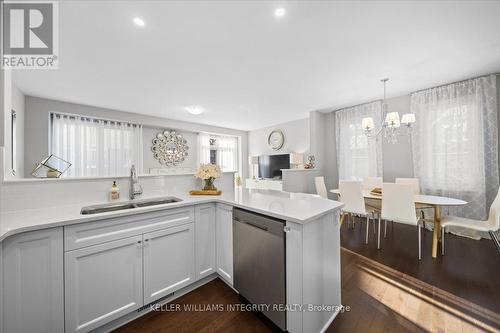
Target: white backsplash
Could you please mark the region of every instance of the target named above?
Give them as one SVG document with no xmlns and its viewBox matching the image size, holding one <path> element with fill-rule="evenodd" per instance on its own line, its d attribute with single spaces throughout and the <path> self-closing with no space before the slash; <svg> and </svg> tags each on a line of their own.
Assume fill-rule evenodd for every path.
<svg viewBox="0 0 500 333">
<path fill-rule="evenodd" d="M 120 189 L 120 200 L 129 200 L 129 188 L 130 182 L 129 178 L 117 177 L 119 178 L 83 179 L 51 179 L 37 180 L 1 181 L 0 186 L 0 211 L 12 211 L 75 204 L 85 205 L 103 203 L 108 201 L 108 194 L 114 179 Z M 192 189 L 200 189 L 202 184 L 201 180 L 196 178 L 192 175 L 157 175 L 138 177 L 143 189 L 142 198 L 170 195 L 177 193 L 186 193 Z M 234 173 L 223 173 L 222 177 L 216 180 L 216 186 L 225 193 L 234 193 Z M 0 173 L 3 177 L 3 167 Z M 0 151 L 0 156 L 4 155 Z M 0 161 L 1 166 L 4 162 Z"/>
</svg>

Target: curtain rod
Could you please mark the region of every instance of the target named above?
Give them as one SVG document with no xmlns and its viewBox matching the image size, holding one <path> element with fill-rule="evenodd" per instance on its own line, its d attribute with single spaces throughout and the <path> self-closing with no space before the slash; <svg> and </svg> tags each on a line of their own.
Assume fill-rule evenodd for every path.
<svg viewBox="0 0 500 333">
<path fill-rule="evenodd" d="M 470 78 L 469 78 L 462 80 L 453 82 L 440 85 L 433 87 L 421 89 L 413 92 L 410 92 L 409 95 L 410 95 L 427 90 L 446 86 L 452 84 L 454 84 L 467 81 L 473 79 L 475 78 Z M 333 110 L 329 111 L 330 112 L 337 113 L 335 112 L 340 111 L 346 109 L 360 106 L 373 103 L 378 101 L 382 101 L 382 99 L 379 99 L 371 101 L 357 104 L 356 105 L 348 106 Z M 485 76 L 494 75 L 497 77 L 500 77 L 500 73 L 491 73 L 493 74 L 489 74 L 476 77 L 474 77 L 477 78 Z"/>
<path fill-rule="evenodd" d="M 50 111 L 49 113 L 51 117 L 55 116 L 56 115 L 64 116 L 76 118 L 81 118 L 89 120 L 98 121 L 105 121 L 115 123 L 125 124 L 133 126 L 144 126 L 141 124 L 123 120 L 109 119 L 104 118 L 100 117 L 88 116 L 77 114 L 55 111 Z"/>
<path fill-rule="evenodd" d="M 352 108 L 357 107 L 374 103 L 379 102 L 383 102 L 383 99 L 376 99 L 378 100 L 373 100 L 368 102 L 360 103 L 355 105 L 349 106 L 344 107 L 330 111 L 328 112 L 334 112 L 341 111 L 343 110 Z"/>
<path fill-rule="evenodd" d="M 483 77 L 485 77 L 493 75 L 497 77 L 499 77 L 500 75 L 500 73 L 492 73 L 490 74 L 482 75 L 477 77 L 469 78 L 453 82 L 447 83 L 432 87 L 428 88 L 421 89 L 410 93 L 410 95 L 424 91 L 432 89 L 444 87 L 449 85 L 456 84 Z"/>
</svg>

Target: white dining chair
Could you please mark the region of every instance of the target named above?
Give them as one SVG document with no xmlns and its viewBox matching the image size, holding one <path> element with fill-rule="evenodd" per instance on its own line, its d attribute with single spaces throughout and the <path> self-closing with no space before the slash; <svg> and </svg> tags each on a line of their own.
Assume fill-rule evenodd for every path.
<svg viewBox="0 0 500 333">
<path fill-rule="evenodd" d="M 382 185 L 383 181 L 382 177 L 364 177 L 363 180 L 363 189 L 366 190 L 371 191 L 376 188 L 382 188 Z M 381 210 L 381 201 L 376 199 L 366 199 L 365 201 L 367 205 L 377 210 Z"/>
<path fill-rule="evenodd" d="M 421 193 L 420 188 L 420 183 L 418 178 L 395 178 L 395 183 L 398 184 L 406 184 L 411 186 L 415 195 L 417 195 Z"/>
<path fill-rule="evenodd" d="M 315 177 L 315 185 L 317 193 L 321 198 L 328 199 L 327 189 L 325 183 L 323 175 L 318 177 Z"/>
<path fill-rule="evenodd" d="M 446 228 L 452 226 L 456 226 L 483 232 L 488 232 L 491 238 L 496 246 L 498 251 L 500 252 L 500 244 L 498 239 L 495 234 L 500 228 L 500 188 L 490 208 L 489 213 L 488 219 L 486 221 L 470 219 L 461 217 L 451 216 L 447 216 L 441 219 L 441 237 L 442 241 L 441 245 L 442 255 L 444 255 L 445 251 L 445 238 Z"/>
<path fill-rule="evenodd" d="M 373 221 L 375 221 L 375 216 L 376 210 L 366 205 L 362 191 L 362 183 L 359 181 L 339 181 L 340 201 L 345 204 L 342 209 L 343 213 L 348 213 L 350 216 L 355 215 L 366 217 L 366 234 L 365 239 L 366 245 L 368 242 L 368 237 L 370 220 L 370 216 Z"/>
<path fill-rule="evenodd" d="M 418 257 L 421 261 L 421 222 L 417 215 L 414 200 L 414 194 L 412 186 L 406 184 L 384 183 L 382 186 L 382 209 L 379 217 L 378 230 L 378 248 L 380 249 L 380 224 L 381 219 L 398 223 L 417 226 L 418 232 Z"/>
<path fill-rule="evenodd" d="M 412 186 L 414 194 L 417 195 L 421 194 L 421 192 L 420 183 L 418 178 L 396 178 L 394 183 L 401 184 L 406 184 Z M 425 209 L 432 209 L 433 207 L 427 205 L 419 204 L 418 203 L 415 205 L 418 212 L 421 216 L 422 221 L 423 223 L 424 228 L 425 226 Z"/>
<path fill-rule="evenodd" d="M 367 177 L 363 178 L 363 189 L 371 191 L 372 190 L 375 188 L 381 188 L 383 183 L 383 181 L 382 177 Z"/>
</svg>

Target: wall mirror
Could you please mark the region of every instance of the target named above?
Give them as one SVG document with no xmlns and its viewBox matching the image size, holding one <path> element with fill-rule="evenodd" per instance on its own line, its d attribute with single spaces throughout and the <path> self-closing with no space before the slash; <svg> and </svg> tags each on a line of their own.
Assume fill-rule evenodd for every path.
<svg viewBox="0 0 500 333">
<path fill-rule="evenodd" d="M 61 92 L 40 96 L 33 93 L 41 79 L 31 80 L 30 77 L 46 76 L 46 82 L 50 82 L 51 73 L 32 73 L 13 73 L 6 85 L 6 105 L 11 112 L 7 114 L 4 122 L 5 140 L 4 179 L 8 180 L 25 179 L 34 179 L 32 173 L 39 163 L 51 156 L 57 157 L 71 165 L 60 178 L 83 177 L 99 178 L 104 177 L 129 177 L 131 165 L 135 165 L 138 173 L 143 175 L 174 174 L 193 174 L 200 163 L 213 162 L 222 165 L 224 171 L 238 171 L 240 166 L 239 136 L 202 132 L 199 125 L 120 110 L 102 106 L 96 106 L 73 102 L 71 94 L 61 97 Z M 44 175 L 40 170 L 49 170 L 44 173 L 53 177 L 59 173 L 46 166 L 36 171 L 37 176 Z"/>
<path fill-rule="evenodd" d="M 179 133 L 174 130 L 165 130 L 165 131 L 158 133 L 152 141 L 152 145 L 151 149 L 153 153 L 154 158 L 159 161 L 160 164 L 168 166 L 176 166 L 183 163 L 188 155 L 189 146 L 187 140 Z"/>
</svg>

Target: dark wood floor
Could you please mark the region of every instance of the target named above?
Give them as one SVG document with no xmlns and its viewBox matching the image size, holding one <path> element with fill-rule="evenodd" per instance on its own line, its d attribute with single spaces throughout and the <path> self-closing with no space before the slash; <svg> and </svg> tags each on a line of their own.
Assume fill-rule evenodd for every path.
<svg viewBox="0 0 500 333">
<path fill-rule="evenodd" d="M 326 332 L 500 332 L 500 257 L 490 240 L 475 241 L 451 235 L 447 236 L 447 255 L 433 260 L 430 255 L 432 232 L 425 232 L 423 261 L 419 262 L 417 258 L 417 236 L 415 228 L 394 224 L 394 229 L 388 228 L 388 238 L 384 240 L 380 251 L 376 250 L 375 237 L 372 233 L 367 247 L 364 242 L 364 229 L 359 222 L 354 230 L 343 227 L 341 232 L 342 250 L 342 304 L 350 307 L 350 311 L 340 314 Z M 183 305 L 230 304 L 239 304 L 241 301 L 236 293 L 221 281 L 217 279 L 178 299 L 173 303 L 181 305 L 180 311 L 150 313 L 120 328 L 115 332 L 239 332 L 270 332 L 277 331 L 257 314 L 249 312 L 213 311 L 194 312 L 182 310 Z"/>
<path fill-rule="evenodd" d="M 272 332 L 277 331 L 258 315 L 252 312 L 222 311 L 186 311 L 184 306 L 194 305 L 200 308 L 207 305 L 218 305 L 235 304 L 241 304 L 239 296 L 219 278 L 210 282 L 170 303 L 171 305 L 180 304 L 180 311 L 165 311 L 151 312 L 122 327 L 115 331 L 115 333 L 148 333 L 187 332 L 192 333 L 198 332 L 202 333 L 217 332 L 225 333 L 236 332 L 241 333 Z"/>
<path fill-rule="evenodd" d="M 363 256 L 390 267 L 404 274 L 415 278 L 437 288 L 478 305 L 500 315 L 500 255 L 492 241 L 484 239 L 478 241 L 453 235 L 448 233 L 445 240 L 446 250 L 445 256 L 438 255 L 434 260 L 431 255 L 432 237 L 432 232 L 427 230 L 423 232 L 422 246 L 423 252 L 421 261 L 418 260 L 418 239 L 417 228 L 396 223 L 388 224 L 386 240 L 382 235 L 381 250 L 376 249 L 376 235 L 370 232 L 368 245 L 365 244 L 365 222 L 357 222 L 354 230 L 344 225 L 341 232 L 341 242 L 342 246 Z"/>
</svg>

